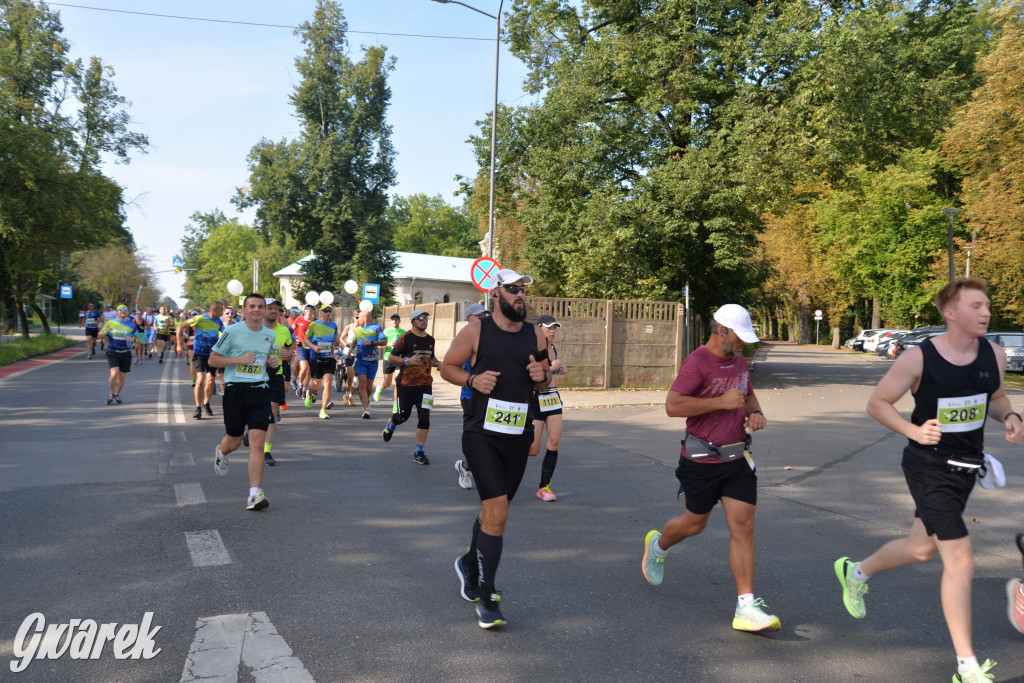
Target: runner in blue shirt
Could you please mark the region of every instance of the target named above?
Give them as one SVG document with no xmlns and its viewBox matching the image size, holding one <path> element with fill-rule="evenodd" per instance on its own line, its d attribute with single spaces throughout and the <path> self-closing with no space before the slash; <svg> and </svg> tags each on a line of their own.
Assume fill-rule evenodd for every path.
<svg viewBox="0 0 1024 683">
<path fill-rule="evenodd" d="M 88 356 L 89 360 L 95 356 L 95 346 L 102 320 L 102 315 L 95 307 L 93 303 L 89 303 L 86 310 L 80 320 L 80 327 L 84 322 L 87 344 Z"/>
<path fill-rule="evenodd" d="M 368 408 L 369 397 L 373 392 L 373 384 L 377 372 L 380 355 L 379 349 L 387 345 L 387 338 L 383 329 L 377 324 L 372 322 L 373 318 L 372 311 L 361 311 L 358 319 L 359 325 L 354 332 L 355 354 L 355 371 L 358 381 L 360 398 L 363 409 L 362 419 L 370 419 Z"/>
</svg>

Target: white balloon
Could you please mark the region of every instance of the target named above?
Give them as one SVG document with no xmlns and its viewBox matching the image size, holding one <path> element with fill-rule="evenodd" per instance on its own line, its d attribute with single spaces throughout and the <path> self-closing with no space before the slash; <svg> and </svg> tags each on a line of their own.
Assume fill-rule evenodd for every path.
<svg viewBox="0 0 1024 683">
<path fill-rule="evenodd" d="M 359 308 L 361 311 L 368 312 L 372 311 L 374 306 L 372 302 L 367 300 L 362 300 L 359 305 Z"/>
<path fill-rule="evenodd" d="M 310 291 L 305 294 L 305 302 L 310 305 L 316 305 L 319 301 L 319 294 L 314 291 Z"/>
<path fill-rule="evenodd" d="M 238 296 L 242 294 L 244 289 L 244 286 L 242 282 L 236 279 L 231 279 L 227 284 L 227 289 L 230 295 L 234 296 Z"/>
<path fill-rule="evenodd" d="M 345 291 L 349 294 L 355 294 L 358 289 L 358 283 L 353 280 L 349 280 L 345 282 L 344 287 Z"/>
<path fill-rule="evenodd" d="M 320 303 L 324 305 L 328 305 L 332 304 L 334 300 L 334 296 L 330 291 L 324 291 L 319 294 L 319 299 Z"/>
</svg>

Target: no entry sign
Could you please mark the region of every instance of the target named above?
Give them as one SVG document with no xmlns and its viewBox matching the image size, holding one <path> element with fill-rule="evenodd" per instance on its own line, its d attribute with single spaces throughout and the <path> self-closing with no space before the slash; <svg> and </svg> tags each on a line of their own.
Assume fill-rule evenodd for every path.
<svg viewBox="0 0 1024 683">
<path fill-rule="evenodd" d="M 482 257 L 475 260 L 471 267 L 471 278 L 474 285 L 478 290 L 485 292 L 491 290 L 494 286 L 494 281 L 500 267 L 497 261 L 490 257 Z"/>
</svg>

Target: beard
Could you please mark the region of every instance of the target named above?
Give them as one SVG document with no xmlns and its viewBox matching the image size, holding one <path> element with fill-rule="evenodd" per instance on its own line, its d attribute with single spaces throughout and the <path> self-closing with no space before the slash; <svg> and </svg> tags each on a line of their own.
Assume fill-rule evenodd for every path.
<svg viewBox="0 0 1024 683">
<path fill-rule="evenodd" d="M 516 309 L 513 304 L 506 301 L 503 296 L 498 296 L 500 309 L 504 316 L 513 322 L 523 322 L 527 316 L 527 309 L 524 302 L 522 309 Z"/>
</svg>

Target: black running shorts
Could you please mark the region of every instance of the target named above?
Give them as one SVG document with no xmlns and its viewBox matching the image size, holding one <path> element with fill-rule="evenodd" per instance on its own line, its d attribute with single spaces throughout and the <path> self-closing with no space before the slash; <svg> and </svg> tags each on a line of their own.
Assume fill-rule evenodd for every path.
<svg viewBox="0 0 1024 683">
<path fill-rule="evenodd" d="M 268 382 L 270 401 L 279 405 L 286 403 L 286 386 L 284 376 L 280 374 L 275 374 L 270 376 Z"/>
<path fill-rule="evenodd" d="M 312 379 L 321 379 L 328 374 L 336 374 L 337 364 L 336 360 L 332 358 L 314 358 L 310 360 L 310 375 Z"/>
<path fill-rule="evenodd" d="M 676 470 L 676 476 L 680 483 L 685 499 L 685 508 L 695 514 L 709 514 L 719 500 L 726 497 L 754 505 L 757 501 L 757 477 L 745 458 L 723 463 L 696 463 L 680 455 L 679 465 Z"/>
<path fill-rule="evenodd" d="M 85 334 L 87 337 L 98 338 L 99 327 L 85 327 Z"/>
<path fill-rule="evenodd" d="M 244 434 L 246 426 L 251 430 L 266 431 L 273 418 L 270 405 L 270 391 L 268 386 L 242 383 L 230 383 L 226 385 L 223 401 L 224 421 L 227 435 L 231 437 L 240 437 Z"/>
<path fill-rule="evenodd" d="M 968 531 L 962 517 L 969 496 L 975 484 L 977 472 L 948 472 L 945 466 L 930 464 L 905 448 L 902 460 L 902 468 L 911 494 L 916 506 L 915 516 L 921 519 L 928 534 L 936 536 L 938 540 L 956 540 L 968 536 Z"/>
<path fill-rule="evenodd" d="M 122 373 L 127 373 L 131 371 L 132 356 L 130 351 L 120 352 L 113 352 L 108 350 L 106 353 L 109 368 L 117 368 Z"/>
<path fill-rule="evenodd" d="M 384 361 L 383 374 L 387 375 L 392 374 L 396 371 L 397 367 L 386 361 Z"/>
<path fill-rule="evenodd" d="M 509 438 L 497 438 L 470 431 L 464 431 L 462 439 L 463 452 L 473 474 L 480 500 L 485 500 L 505 495 L 512 500 L 522 480 L 527 465 L 529 449 L 532 443 L 532 432 Z"/>
<path fill-rule="evenodd" d="M 209 359 L 209 355 L 195 355 L 193 352 L 192 360 L 193 366 L 197 373 L 209 373 L 214 372 L 215 369 L 209 367 L 208 363 Z"/>
</svg>

